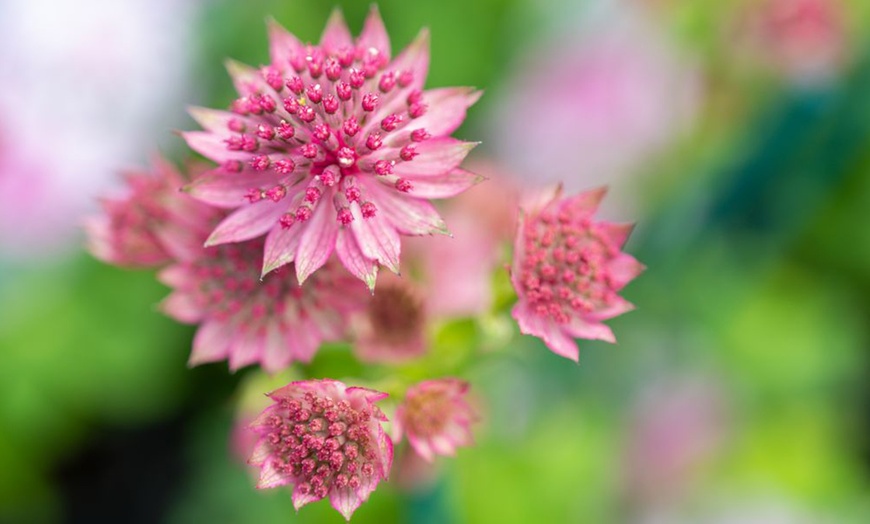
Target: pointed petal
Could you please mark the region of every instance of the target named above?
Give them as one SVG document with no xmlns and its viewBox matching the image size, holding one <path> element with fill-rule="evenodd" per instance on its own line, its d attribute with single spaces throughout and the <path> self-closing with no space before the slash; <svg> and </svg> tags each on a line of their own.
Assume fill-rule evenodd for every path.
<svg viewBox="0 0 870 524">
<path fill-rule="evenodd" d="M 448 172 L 440 175 L 421 177 L 406 177 L 411 183 L 411 188 L 408 194 L 418 198 L 431 199 L 447 198 L 455 196 L 463 192 L 484 180 L 484 177 L 460 168 L 456 168 Z"/>
<path fill-rule="evenodd" d="M 402 233 L 409 235 L 449 234 L 446 224 L 432 204 L 425 200 L 418 199 L 400 192 L 394 188 L 385 185 L 376 180 L 361 181 L 370 197 L 391 223 L 395 227 Z"/>
<path fill-rule="evenodd" d="M 247 117 L 230 112 L 195 106 L 187 107 L 188 114 L 205 130 L 213 133 L 226 135 L 230 134 L 228 125 L 231 120 L 241 121 L 249 128 L 256 127 L 255 122 Z"/>
<path fill-rule="evenodd" d="M 430 47 L 430 37 L 428 29 L 423 28 L 409 45 L 391 62 L 390 67 L 396 71 L 411 71 L 413 75 L 412 81 L 406 89 L 407 93 L 415 89 L 422 89 L 428 74 Z M 403 105 L 405 101 L 405 96 L 401 96 L 401 101 Z M 404 91 L 398 94 L 406 95 Z"/>
<path fill-rule="evenodd" d="M 273 19 L 267 19 L 271 62 L 285 72 L 290 66 L 289 60 L 293 56 L 303 52 L 304 46 L 298 39 Z"/>
<path fill-rule="evenodd" d="M 350 225 L 361 251 L 367 258 L 376 260 L 381 264 L 387 267 L 395 273 L 399 273 L 400 239 L 397 230 L 380 213 L 370 218 L 362 218 L 358 205 L 354 204 L 351 208 L 354 218 Z"/>
<path fill-rule="evenodd" d="M 322 341 L 316 327 L 310 322 L 301 322 L 297 325 L 294 325 L 292 330 L 288 330 L 285 336 L 285 340 L 292 356 L 296 360 L 302 362 L 310 362 L 316 353 L 320 346 Z"/>
<path fill-rule="evenodd" d="M 466 142 L 450 137 L 442 137 L 428 140 L 418 145 L 417 150 L 418 155 L 411 161 L 398 162 L 394 168 L 394 174 L 403 177 L 420 177 L 438 175 L 445 173 L 457 167 L 473 149 L 477 146 L 480 142 Z M 377 156 L 371 154 L 372 160 L 378 160 Z"/>
<path fill-rule="evenodd" d="M 608 276 L 612 288 L 616 291 L 620 290 L 632 280 L 645 270 L 646 267 L 632 256 L 625 253 L 621 253 L 607 264 Z"/>
<path fill-rule="evenodd" d="M 183 188 L 186 193 L 198 200 L 215 206 L 227 208 L 235 208 L 246 203 L 245 195 L 252 189 L 273 187 L 281 180 L 281 176 L 273 172 L 259 172 L 247 169 L 240 173 L 230 173 L 221 168 L 217 168 L 206 172 L 199 176 L 192 182 Z"/>
<path fill-rule="evenodd" d="M 618 295 L 613 298 L 611 303 L 606 308 L 594 311 L 585 315 L 586 318 L 597 321 L 606 320 L 636 309 L 634 305 Z"/>
<path fill-rule="evenodd" d="M 300 240 L 295 259 L 295 264 L 297 279 L 300 285 L 315 271 L 324 265 L 334 250 L 338 228 L 338 223 L 335 217 L 335 212 L 329 204 L 331 198 L 327 199 L 325 194 L 324 199 L 316 207 L 310 219 L 305 225 L 305 229 Z"/>
<path fill-rule="evenodd" d="M 229 355 L 229 367 L 231 371 L 235 371 L 241 368 L 252 364 L 259 361 L 264 348 L 264 339 L 258 328 L 253 328 L 246 326 L 236 330 L 234 338 L 230 344 Z"/>
<path fill-rule="evenodd" d="M 336 488 L 331 491 L 329 496 L 332 507 L 342 514 L 346 520 L 350 520 L 353 513 L 361 505 L 362 501 L 356 491 L 348 487 L 343 488 Z"/>
<path fill-rule="evenodd" d="M 187 132 L 182 132 L 181 135 L 191 149 L 209 159 L 218 163 L 222 163 L 229 160 L 236 160 L 244 162 L 251 157 L 250 153 L 242 151 L 232 151 L 228 149 L 221 136 L 214 133 L 203 131 L 191 131 Z"/>
<path fill-rule="evenodd" d="M 610 242 L 618 248 L 622 248 L 633 230 L 635 226 L 633 223 L 623 223 L 601 222 L 599 225 L 604 231 Z"/>
<path fill-rule="evenodd" d="M 608 189 L 606 185 L 605 186 L 582 192 L 574 196 L 562 199 L 559 203 L 559 209 L 569 208 L 571 212 L 586 216 L 591 216 L 596 212 Z"/>
<path fill-rule="evenodd" d="M 268 93 L 272 91 L 270 86 L 267 84 L 258 70 L 240 62 L 228 58 L 225 62 L 225 66 L 233 82 L 235 88 L 238 93 L 242 95 L 249 95 L 261 92 Z"/>
<path fill-rule="evenodd" d="M 232 330 L 225 323 L 215 320 L 208 320 L 199 327 L 194 337 L 192 352 L 188 361 L 188 366 L 195 366 L 204 363 L 219 361 L 227 357 L 227 353 Z"/>
<path fill-rule="evenodd" d="M 191 276 L 183 265 L 176 264 L 163 269 L 157 274 L 158 281 L 169 287 L 178 288 L 188 285 L 191 281 Z"/>
<path fill-rule="evenodd" d="M 407 128 L 408 132 L 417 129 L 424 128 L 434 137 L 449 135 L 459 127 L 465 119 L 468 108 L 472 105 L 482 96 L 482 92 L 469 87 L 454 87 L 429 90 L 423 93 L 423 103 L 428 104 L 429 110 L 426 114 L 409 122 Z M 394 145 L 392 141 L 386 145 Z"/>
<path fill-rule="evenodd" d="M 304 228 L 298 226 L 285 229 L 279 226 L 271 229 L 268 234 L 265 241 L 263 265 L 261 275 L 264 276 L 270 272 L 293 261 L 295 258 L 299 244 Z"/>
<path fill-rule="evenodd" d="M 389 61 L 391 51 L 390 40 L 384 24 L 376 4 L 373 4 L 366 19 L 361 33 L 358 39 L 358 45 L 364 49 L 373 48 L 377 49 Z"/>
<path fill-rule="evenodd" d="M 267 373 L 276 373 L 289 366 L 293 359 L 293 357 L 276 322 L 270 322 L 266 327 L 266 331 L 263 341 L 263 353 L 261 357 L 263 368 Z"/>
<path fill-rule="evenodd" d="M 581 338 L 591 340 L 600 340 L 612 343 L 616 342 L 615 336 L 609 327 L 599 322 L 583 320 L 585 319 L 575 318 L 566 326 L 566 330 L 575 338 Z"/>
<path fill-rule="evenodd" d="M 206 246 L 210 246 L 227 243 L 243 241 L 258 237 L 264 234 L 272 227 L 277 227 L 277 221 L 281 214 L 285 211 L 284 207 L 268 200 L 264 200 L 243 207 L 226 217 L 215 229 L 206 241 Z"/>
<path fill-rule="evenodd" d="M 542 318 L 534 312 L 529 310 L 523 302 L 517 302 L 512 311 L 512 315 L 517 322 L 522 333 L 535 336 L 541 338 L 552 351 L 557 354 L 575 361 L 579 361 L 579 350 L 575 342 L 563 332 L 557 324 L 549 319 Z"/>
<path fill-rule="evenodd" d="M 202 320 L 204 313 L 201 307 L 198 306 L 192 296 L 188 292 L 174 291 L 162 301 L 159 306 L 162 312 L 180 322 L 191 324 L 196 323 Z"/>
<path fill-rule="evenodd" d="M 354 235 L 350 230 L 345 228 L 339 231 L 336 241 L 336 253 L 343 266 L 356 277 L 365 282 L 370 290 L 374 290 L 378 271 L 378 266 L 375 260 L 368 257 L 363 253 L 358 244 Z"/>
<path fill-rule="evenodd" d="M 291 481 L 290 477 L 280 472 L 275 466 L 274 460 L 268 460 L 261 468 L 259 479 L 256 485 L 256 489 L 261 489 L 272 488 L 289 484 Z"/>
<path fill-rule="evenodd" d="M 297 511 L 307 504 L 321 500 L 312 492 L 307 493 L 302 493 L 299 488 L 299 485 L 297 484 L 293 491 L 291 498 L 293 503 L 294 507 Z"/>
<path fill-rule="evenodd" d="M 353 47 L 353 42 L 352 37 L 343 16 L 341 9 L 336 6 L 332 12 L 320 40 L 320 44 L 328 54 L 332 54 L 345 47 Z"/>
</svg>

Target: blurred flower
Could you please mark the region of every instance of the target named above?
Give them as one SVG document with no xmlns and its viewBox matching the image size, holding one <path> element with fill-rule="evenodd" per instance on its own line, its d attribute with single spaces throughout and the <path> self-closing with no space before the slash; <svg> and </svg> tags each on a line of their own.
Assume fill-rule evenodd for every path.
<svg viewBox="0 0 870 524">
<path fill-rule="evenodd" d="M 392 442 L 381 427 L 386 418 L 374 402 L 386 398 L 386 394 L 359 387 L 348 387 L 337 381 L 326 379 L 293 382 L 268 394 L 274 403 L 260 414 L 250 427 L 261 437 L 248 463 L 261 468 L 258 489 L 294 484 L 292 499 L 296 509 L 329 496 L 332 506 L 348 520 L 361 503 L 366 501 L 379 482 L 388 476 L 393 458 Z"/>
<path fill-rule="evenodd" d="M 614 334 L 602 321 L 630 311 L 634 306 L 616 294 L 645 268 L 635 258 L 620 251 L 632 229 L 633 225 L 591 220 L 607 190 L 603 188 L 563 198 L 559 187 L 552 195 L 546 194 L 539 201 L 524 207 L 517 229 L 511 278 L 519 299 L 512 311 L 522 333 L 540 337 L 554 353 L 578 361 L 579 352 L 573 338 L 598 339 L 614 343 Z"/>
<path fill-rule="evenodd" d="M 363 313 L 357 316 L 355 324 L 356 337 L 355 348 L 357 355 L 362 361 L 396 363 L 420 356 L 425 353 L 427 346 L 425 330 L 428 318 L 422 291 L 416 283 L 410 278 L 388 274 L 379 276 L 380 283 L 376 292 L 371 296 Z"/>
<path fill-rule="evenodd" d="M 131 171 L 125 175 L 127 195 L 120 198 L 104 198 L 101 202 L 103 213 L 85 220 L 85 228 L 88 234 L 88 248 L 95 257 L 112 264 L 131 267 L 154 267 L 167 263 L 174 258 L 185 258 L 198 250 L 208 233 L 208 228 L 217 211 L 178 192 L 186 182 L 173 165 L 158 156 L 152 160 L 152 171 Z"/>
<path fill-rule="evenodd" d="M 486 176 L 492 181 L 484 187 L 475 187 L 448 202 L 444 208 L 443 215 L 450 224 L 451 236 L 438 236 L 409 240 L 407 254 L 421 263 L 427 290 L 426 301 L 428 309 L 435 315 L 449 317 L 473 316 L 482 314 L 490 310 L 492 299 L 492 274 L 500 263 L 503 245 L 511 239 L 515 226 L 519 190 L 504 173 L 504 169 L 490 162 L 477 160 L 471 164 L 472 170 Z"/>
<path fill-rule="evenodd" d="M 24 257 L 65 250 L 78 244 L 79 218 L 93 209 L 94 196 L 111 184 L 113 175 L 132 158 L 140 158 L 152 148 L 154 132 L 172 126 L 171 116 L 180 108 L 188 60 L 185 43 L 190 32 L 194 3 L 171 0 L 130 0 L 122 2 L 91 0 L 69 3 L 46 0 L 13 0 L 0 3 L 0 46 L 14 51 L 0 54 L 0 110 L 3 116 L 0 126 L 0 253 Z"/>
<path fill-rule="evenodd" d="M 273 373 L 285 368 L 295 361 L 309 362 L 324 341 L 336 341 L 343 338 L 350 314 L 364 307 L 369 295 L 364 286 L 335 263 L 330 263 L 301 286 L 292 271 L 283 267 L 261 278 L 259 261 L 263 246 L 262 238 L 249 241 L 200 249 L 199 257 L 181 261 L 161 271 L 159 280 L 175 289 L 160 305 L 165 313 L 182 322 L 200 324 L 195 337 L 189 363 L 195 365 L 228 359 L 232 371 L 257 362 L 267 371 Z"/>
<path fill-rule="evenodd" d="M 554 29 L 554 39 L 530 50 L 499 97 L 490 131 L 498 154 L 527 185 L 540 187 L 560 183 L 570 192 L 605 184 L 613 188 L 611 203 L 620 214 L 635 217 L 636 186 L 624 180 L 643 166 L 653 154 L 668 145 L 694 118 L 698 104 L 698 83 L 695 69 L 678 55 L 651 21 L 642 16 L 642 11 L 617 2 L 602 17 L 566 24 L 564 30 Z"/>
<path fill-rule="evenodd" d="M 709 380 L 671 378 L 646 390 L 635 407 L 625 452 L 625 489 L 633 504 L 643 508 L 666 505 L 681 496 L 696 483 L 698 466 L 715 455 L 725 436 L 727 428 L 725 397 Z"/>
<path fill-rule="evenodd" d="M 394 439 L 397 443 L 405 433 L 413 449 L 424 459 L 431 462 L 435 455 L 454 456 L 457 447 L 473 445 L 470 424 L 477 418 L 465 397 L 469 387 L 466 382 L 451 377 L 420 382 L 407 390 L 404 401 L 397 407 L 394 424 Z"/>
<path fill-rule="evenodd" d="M 770 66 L 797 81 L 810 82 L 828 79 L 839 71 L 845 59 L 847 40 L 845 19 L 847 15 L 843 5 L 839 0 L 764 0 L 746 4 L 746 9 L 740 22 L 740 30 L 751 59 L 762 59 Z"/>
<path fill-rule="evenodd" d="M 211 245 L 247 240 L 266 234 L 263 274 L 294 261 L 298 281 L 303 282 L 335 252 L 346 268 L 373 288 L 379 263 L 399 272 L 400 234 L 415 235 L 446 233 L 445 225 L 428 199 L 455 196 L 478 182 L 480 177 L 457 167 L 475 145 L 448 137 L 463 122 L 467 108 L 479 98 L 480 92 L 467 88 L 446 88 L 421 91 L 428 71 L 428 34 L 424 30 L 410 46 L 391 62 L 389 39 L 377 10 L 373 8 L 357 41 L 353 40 L 338 10 L 333 12 L 318 46 L 305 45 L 275 23 L 270 24 L 271 64 L 258 71 L 233 62 L 228 66 L 240 96 L 232 105 L 232 112 L 194 109 L 192 115 L 206 131 L 183 134 L 190 147 L 221 165 L 197 180 L 189 187 L 190 194 L 214 205 L 238 209 L 219 224 L 207 242 Z"/>
</svg>

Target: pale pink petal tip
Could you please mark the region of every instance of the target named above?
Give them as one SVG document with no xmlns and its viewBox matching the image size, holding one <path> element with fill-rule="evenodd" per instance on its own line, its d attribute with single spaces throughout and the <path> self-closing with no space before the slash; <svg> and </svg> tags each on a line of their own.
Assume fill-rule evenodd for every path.
<svg viewBox="0 0 870 524">
<path fill-rule="evenodd" d="M 555 354 L 577 361 L 580 355 L 574 338 L 595 339 L 615 343 L 613 332 L 600 321 L 633 309 L 632 305 L 619 296 L 618 292 L 642 271 L 643 265 L 621 250 L 631 230 L 631 225 L 594 221 L 593 216 L 606 193 L 606 186 L 572 196 L 562 197 L 560 186 L 550 193 L 536 196 L 528 201 L 517 230 L 511 278 L 519 299 L 512 312 L 522 333 L 540 337 Z"/>
<path fill-rule="evenodd" d="M 398 273 L 401 250 L 401 235 L 426 235 L 446 229 L 428 199 L 453 197 L 481 180 L 459 166 L 474 144 L 448 138 L 463 121 L 468 107 L 476 101 L 480 93 L 464 88 L 423 89 L 429 66 L 428 33 L 424 32 L 398 56 L 392 59 L 389 38 L 377 8 L 373 6 L 357 39 L 353 38 L 339 9 L 331 14 L 318 45 L 304 44 L 274 21 L 268 20 L 270 63 L 257 69 L 229 60 L 226 65 L 239 96 L 226 111 L 191 108 L 191 114 L 204 130 L 181 133 L 190 148 L 219 165 L 186 187 L 190 195 L 213 206 L 234 210 L 207 239 L 208 246 L 245 241 L 268 235 L 262 264 L 263 274 L 294 261 L 297 279 L 302 283 L 321 268 L 334 250 L 345 268 L 372 288 L 379 264 Z"/>
<path fill-rule="evenodd" d="M 293 382 L 269 394 L 274 403 L 249 426 L 260 438 L 254 455 L 249 462 L 261 468 L 260 487 L 293 484 L 292 501 L 297 510 L 308 503 L 329 498 L 332 506 L 348 520 L 361 503 L 366 501 L 381 480 L 385 480 L 392 464 L 392 444 L 381 425 L 387 420 L 374 402 L 383 398 L 385 394 L 362 388 L 349 388 L 334 379 Z"/>
</svg>

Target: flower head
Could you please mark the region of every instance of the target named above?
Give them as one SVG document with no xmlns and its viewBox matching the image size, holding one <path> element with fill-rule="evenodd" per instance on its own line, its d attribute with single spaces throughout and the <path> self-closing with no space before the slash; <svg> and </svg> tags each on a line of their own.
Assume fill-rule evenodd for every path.
<svg viewBox="0 0 870 524">
<path fill-rule="evenodd" d="M 273 402 L 249 427 L 259 435 L 259 441 L 248 463 L 262 468 L 257 488 L 268 488 L 290 484 L 294 485 L 292 499 L 297 510 L 306 504 L 329 497 L 333 507 L 348 520 L 361 503 L 366 501 L 379 482 L 388 476 L 393 456 L 392 442 L 380 425 L 387 419 L 374 403 L 386 397 L 384 393 L 357 387 L 348 387 L 337 381 L 326 379 L 294 382 L 269 394 Z"/>
<path fill-rule="evenodd" d="M 457 379 L 446 378 L 420 382 L 408 389 L 404 401 L 397 407 L 395 422 L 395 440 L 399 441 L 403 434 L 407 434 L 409 442 L 414 450 L 423 458 L 431 462 L 435 455 L 453 456 L 457 447 L 471 445 L 473 441 L 469 425 L 476 420 L 476 416 L 465 398 L 468 390 L 468 384 Z"/>
<path fill-rule="evenodd" d="M 194 339 L 190 365 L 227 359 L 232 370 L 258 362 L 266 371 L 276 372 L 296 361 L 309 362 L 323 341 L 342 339 L 349 315 L 366 304 L 369 294 L 363 285 L 334 263 L 330 263 L 301 287 L 292 271 L 281 268 L 260 279 L 259 258 L 263 245 L 262 238 L 240 243 L 202 248 L 198 257 L 174 264 L 161 272 L 161 280 L 175 290 L 162 304 L 163 310 L 178 321 L 201 324 Z"/>
<path fill-rule="evenodd" d="M 369 300 L 366 307 L 356 319 L 355 326 L 357 334 L 354 348 L 361 360 L 371 362 L 401 362 L 420 356 L 427 350 L 425 332 L 428 316 L 421 291 L 417 285 L 407 277 L 401 277 L 388 274 L 380 276 L 381 282 L 376 293 Z"/>
<path fill-rule="evenodd" d="M 607 189 L 601 188 L 569 197 L 561 198 L 561 189 L 525 211 L 519 219 L 511 277 L 519 299 L 511 312 L 523 333 L 540 337 L 554 353 L 576 361 L 580 355 L 573 338 L 599 339 L 615 343 L 613 332 L 601 322 L 631 310 L 634 306 L 616 294 L 644 269 L 643 265 L 621 250 L 633 226 L 593 220 L 593 216 Z"/>
<path fill-rule="evenodd" d="M 103 214 L 86 220 L 85 226 L 88 236 L 88 246 L 93 255 L 106 262 L 122 266 L 143 267 L 152 267 L 164 264 L 175 258 L 189 256 L 192 251 L 198 251 L 204 237 L 208 234 L 209 219 L 215 216 L 215 210 L 178 192 L 185 181 L 173 165 L 161 158 L 155 157 L 152 171 L 132 172 L 125 174 L 128 192 L 123 198 L 107 198 L 102 201 Z"/>
<path fill-rule="evenodd" d="M 233 62 L 228 67 L 240 95 L 228 112 L 197 108 L 190 112 L 205 130 L 183 134 L 190 148 L 219 163 L 219 167 L 197 179 L 188 189 L 193 196 L 215 205 L 235 209 L 212 233 L 207 245 L 237 242 L 266 235 L 262 270 L 264 274 L 293 261 L 300 283 L 323 265 L 334 251 L 348 270 L 373 288 L 379 263 L 398 272 L 401 234 L 420 235 L 447 231 L 442 220 L 428 199 L 451 197 L 476 184 L 481 178 L 458 167 L 474 144 L 448 137 L 463 122 L 467 108 L 479 98 L 480 92 L 465 88 L 422 90 L 428 69 L 428 35 L 425 31 L 398 56 L 391 60 L 389 39 L 377 10 L 372 10 L 358 39 L 353 40 L 338 10 L 330 18 L 319 45 L 304 44 L 275 23 L 270 24 L 271 63 L 258 71 Z"/>
</svg>

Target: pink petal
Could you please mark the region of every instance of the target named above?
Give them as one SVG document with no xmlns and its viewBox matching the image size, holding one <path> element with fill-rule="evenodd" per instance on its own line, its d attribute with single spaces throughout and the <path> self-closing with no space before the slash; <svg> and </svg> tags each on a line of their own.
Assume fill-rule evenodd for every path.
<svg viewBox="0 0 870 524">
<path fill-rule="evenodd" d="M 183 265 L 172 265 L 161 270 L 157 275 L 158 281 L 169 287 L 178 288 L 182 288 L 191 282 L 191 277 L 190 275 Z"/>
<path fill-rule="evenodd" d="M 332 12 L 320 40 L 321 45 L 327 54 L 332 54 L 345 47 L 349 48 L 353 47 L 353 42 L 352 37 L 340 9 L 336 7 Z"/>
<path fill-rule="evenodd" d="M 455 196 L 463 192 L 484 180 L 484 177 L 460 168 L 455 168 L 450 171 L 439 175 L 423 177 L 415 177 L 409 176 L 405 177 L 411 182 L 411 188 L 408 194 L 419 198 L 430 199 L 447 198 Z"/>
<path fill-rule="evenodd" d="M 612 303 L 603 309 L 597 310 L 585 315 L 586 318 L 597 321 L 606 320 L 636 309 L 634 305 L 618 295 L 612 299 Z"/>
<path fill-rule="evenodd" d="M 289 230 L 279 226 L 275 226 L 269 232 L 265 241 L 263 265 L 261 275 L 264 276 L 270 272 L 293 261 L 295 259 L 301 236 L 303 231 L 303 227 L 291 227 Z"/>
<path fill-rule="evenodd" d="M 232 79 L 235 88 L 238 93 L 244 95 L 249 95 L 257 93 L 268 93 L 273 92 L 258 70 L 234 60 L 229 59 L 225 61 L 225 66 Z"/>
<path fill-rule="evenodd" d="M 284 207 L 268 200 L 264 200 L 243 207 L 226 217 L 215 229 L 206 241 L 206 247 L 225 243 L 238 242 L 258 237 L 264 234 L 275 225 L 279 217 L 285 211 Z"/>
<path fill-rule="evenodd" d="M 516 304 L 512 310 L 512 315 L 518 323 L 521 333 L 536 336 L 542 339 L 549 348 L 556 354 L 575 361 L 579 361 L 579 350 L 575 342 L 563 332 L 557 324 L 548 318 L 543 318 L 527 308 L 522 301 Z"/>
<path fill-rule="evenodd" d="M 302 53 L 304 49 L 303 45 L 295 36 L 290 33 L 273 19 L 267 19 L 270 48 L 270 55 L 272 63 L 279 67 L 283 71 L 287 71 L 290 67 L 289 61 L 292 56 Z"/>
<path fill-rule="evenodd" d="M 289 366 L 292 361 L 292 354 L 286 346 L 284 337 L 276 323 L 271 322 L 267 325 L 263 343 L 263 349 L 261 357 L 262 368 L 269 373 L 276 373 Z"/>
<path fill-rule="evenodd" d="M 568 207 L 572 209 L 574 213 L 582 214 L 587 216 L 591 216 L 596 212 L 608 189 L 605 185 L 594 189 L 582 192 L 575 196 L 563 198 L 558 205 L 560 209 Z"/>
<path fill-rule="evenodd" d="M 517 225 L 514 242 L 514 250 L 512 264 L 510 274 L 512 284 L 514 288 L 518 292 L 520 300 L 523 298 L 520 292 L 523 288 L 519 278 L 522 273 L 522 263 L 525 259 L 524 239 L 525 221 L 525 214 L 521 209 L 517 221 Z"/>
<path fill-rule="evenodd" d="M 332 507 L 342 514 L 346 520 L 350 520 L 352 515 L 363 501 L 354 489 L 346 487 L 344 488 L 335 488 L 331 491 L 329 496 Z"/>
<path fill-rule="evenodd" d="M 621 253 L 608 263 L 607 269 L 612 288 L 616 291 L 620 290 L 629 282 L 635 278 L 647 268 L 632 256 L 625 253 Z"/>
<path fill-rule="evenodd" d="M 166 314 L 180 322 L 192 324 L 202 320 L 204 313 L 192 297 L 190 293 L 179 291 L 174 291 L 161 302 L 160 309 Z"/>
<path fill-rule="evenodd" d="M 249 128 L 256 127 L 254 121 L 243 116 L 231 112 L 218 110 L 207 108 L 193 106 L 186 109 L 190 115 L 205 131 L 228 136 L 230 134 L 228 125 L 231 120 L 241 121 Z"/>
<path fill-rule="evenodd" d="M 433 462 L 435 453 L 431 447 L 428 439 L 420 439 L 410 433 L 408 435 L 408 440 L 415 452 L 428 462 Z"/>
<path fill-rule="evenodd" d="M 376 4 L 373 4 L 366 19 L 361 33 L 358 39 L 358 46 L 364 49 L 375 48 L 389 60 L 391 52 L 390 40 Z"/>
<path fill-rule="evenodd" d="M 463 161 L 470 151 L 477 146 L 480 142 L 464 142 L 451 137 L 441 137 L 428 140 L 418 145 L 416 150 L 419 155 L 411 161 L 399 162 L 395 165 L 394 172 L 397 176 L 412 178 L 439 175 L 454 169 Z M 376 155 L 371 155 L 372 159 L 377 159 Z"/>
<path fill-rule="evenodd" d="M 299 489 L 299 485 L 297 484 L 294 489 L 291 497 L 294 507 L 297 511 L 307 504 L 321 500 L 317 496 L 313 494 L 313 491 L 306 494 L 301 492 Z"/>
<path fill-rule="evenodd" d="M 259 478 L 255 488 L 262 489 L 272 488 L 288 484 L 292 481 L 288 476 L 280 472 L 275 466 L 274 460 L 269 460 L 262 466 Z"/>
<path fill-rule="evenodd" d="M 612 343 L 616 342 L 615 336 L 609 327 L 599 322 L 586 320 L 578 318 L 574 318 L 565 328 L 568 333 L 576 338 L 581 338 L 591 340 L 600 340 Z"/>
<path fill-rule="evenodd" d="M 293 331 L 288 330 L 285 336 L 285 342 L 293 358 L 301 362 L 310 362 L 320 346 L 321 340 L 315 328 L 308 322 L 303 322 Z"/>
<path fill-rule="evenodd" d="M 281 176 L 273 172 L 259 172 L 247 169 L 240 173 L 228 173 L 221 168 L 217 168 L 206 172 L 198 177 L 182 189 L 196 199 L 215 206 L 226 208 L 235 208 L 246 202 L 245 196 L 251 189 L 272 187 L 280 181 Z"/>
<path fill-rule="evenodd" d="M 315 271 L 324 265 L 334 249 L 338 228 L 338 223 L 335 217 L 335 211 L 328 203 L 330 199 L 325 198 L 329 195 L 324 195 L 324 200 L 315 209 L 310 219 L 305 225 L 305 230 L 301 237 L 295 259 L 295 265 L 297 278 L 300 285 Z"/>
<path fill-rule="evenodd" d="M 376 180 L 360 180 L 367 193 L 371 195 L 371 199 L 376 203 L 379 209 L 401 233 L 409 235 L 449 234 L 447 227 L 437 210 L 428 201 L 417 199 L 400 192 L 394 188 L 385 185 Z"/>
<path fill-rule="evenodd" d="M 616 247 L 621 248 L 623 247 L 634 228 L 634 223 L 620 223 L 602 222 L 598 225 L 603 229 L 607 237 Z"/>
<path fill-rule="evenodd" d="M 482 95 L 482 91 L 467 87 L 452 87 L 450 88 L 441 88 L 425 91 L 423 95 L 423 103 L 427 104 L 430 109 L 427 113 L 420 117 L 411 121 L 407 128 L 409 132 L 415 129 L 424 128 L 434 137 L 449 135 L 459 127 L 466 117 L 467 109 L 477 101 Z M 386 145 L 393 145 L 392 141 Z"/>
<path fill-rule="evenodd" d="M 232 151 L 228 149 L 221 136 L 214 133 L 203 131 L 190 131 L 188 132 L 182 132 L 181 135 L 187 143 L 190 148 L 209 159 L 218 163 L 222 163 L 229 160 L 234 160 L 245 162 L 250 158 L 251 154 L 243 151 Z"/>
<path fill-rule="evenodd" d="M 225 323 L 215 320 L 208 320 L 199 327 L 194 337 L 192 352 L 188 362 L 188 366 L 195 366 L 204 363 L 219 361 L 227 357 L 229 342 L 231 335 L 231 331 Z"/>
<path fill-rule="evenodd" d="M 235 371 L 241 368 L 259 361 L 264 348 L 264 338 L 258 328 L 245 326 L 241 326 L 235 330 L 235 335 L 230 343 L 229 356 L 229 367 L 231 371 Z"/>
<path fill-rule="evenodd" d="M 370 290 L 374 289 L 377 277 L 378 267 L 376 261 L 367 257 L 363 253 L 358 244 L 355 237 L 349 229 L 342 229 L 337 236 L 335 249 L 339 259 L 344 266 L 349 271 L 356 277 L 364 281 Z"/>
<path fill-rule="evenodd" d="M 351 208 L 354 218 L 350 225 L 361 251 L 367 258 L 376 260 L 381 264 L 387 267 L 395 273 L 399 272 L 400 239 L 397 231 L 380 213 L 370 218 L 363 218 L 358 205 L 354 204 Z"/>
</svg>

